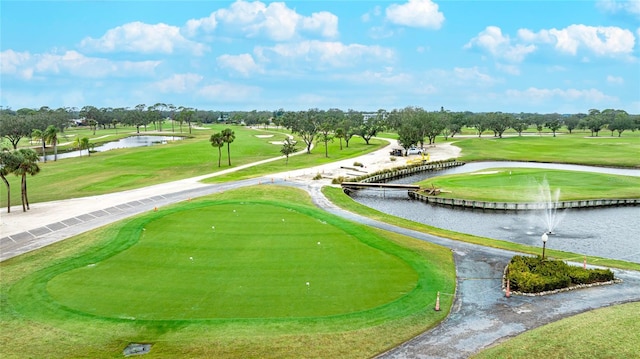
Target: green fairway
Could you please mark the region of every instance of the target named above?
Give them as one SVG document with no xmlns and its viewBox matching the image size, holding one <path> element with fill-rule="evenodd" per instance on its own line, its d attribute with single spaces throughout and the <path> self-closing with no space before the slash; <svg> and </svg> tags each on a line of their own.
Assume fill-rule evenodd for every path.
<svg viewBox="0 0 640 359">
<path fill-rule="evenodd" d="M 75 237 L 0 263 L 2 296 L 0 331 L 0 353 L 4 357 L 41 357 L 44 352 L 56 357 L 116 357 L 129 342 L 153 343 L 155 356 L 227 357 L 248 356 L 263 357 L 369 357 L 396 345 L 433 326 L 445 317 L 455 292 L 455 274 L 451 252 L 445 248 L 345 221 L 316 208 L 302 190 L 264 185 L 219 194 L 165 208 Z M 433 311 L 437 291 L 442 292 L 440 312 Z"/>
<path fill-rule="evenodd" d="M 224 125 L 216 125 L 209 128 L 193 130 L 190 137 L 162 145 L 105 151 L 87 156 L 38 163 L 42 171 L 35 176 L 27 176 L 30 203 L 90 196 L 127 190 L 197 176 L 209 174 L 252 163 L 281 156 L 279 143 L 286 138 L 286 134 L 280 131 L 253 129 L 242 126 L 230 126 L 237 137 L 230 145 L 231 159 L 232 166 L 228 166 L 227 150 L 226 145 L 222 148 L 221 167 L 218 167 L 218 149 L 211 146 L 208 136 L 229 126 Z M 209 183 L 254 177 L 267 174 L 314 166 L 364 154 L 384 146 L 387 142 L 379 140 L 372 140 L 370 145 L 366 145 L 363 139 L 356 137 L 350 142 L 350 146 L 341 148 L 338 141 L 330 142 L 328 146 L 329 157 L 324 157 L 324 145 L 319 145 L 309 154 L 291 156 L 287 165 L 284 158 L 265 164 L 240 170 L 229 174 L 209 179 Z M 20 204 L 20 177 L 12 175 L 7 177 L 11 185 L 11 202 L 14 206 Z M 6 197 L 5 186 L 2 186 L 0 198 L 0 207 L 6 207 Z M 302 146 L 298 144 L 298 150 L 302 150 Z"/>
<path fill-rule="evenodd" d="M 586 172 L 555 170 L 546 170 L 527 168 L 493 168 L 471 173 L 441 176 L 417 183 L 422 187 L 429 188 L 433 186 L 444 191 L 439 196 L 443 197 L 498 202 L 536 202 L 541 200 L 538 188 L 546 181 L 553 192 L 559 190 L 559 199 L 564 201 L 594 199 L 621 199 L 640 198 L 640 177 L 625 176 Z"/>
<path fill-rule="evenodd" d="M 462 149 L 462 155 L 459 159 L 463 161 L 487 161 L 491 160 L 506 161 L 525 161 L 559 163 L 567 163 L 598 166 L 631 167 L 640 168 L 640 136 L 636 134 L 629 134 L 623 137 L 588 137 L 583 133 L 578 133 L 571 135 L 562 135 L 557 137 L 545 136 L 517 136 L 500 138 L 486 137 L 462 138 L 452 139 L 455 145 Z"/>
</svg>

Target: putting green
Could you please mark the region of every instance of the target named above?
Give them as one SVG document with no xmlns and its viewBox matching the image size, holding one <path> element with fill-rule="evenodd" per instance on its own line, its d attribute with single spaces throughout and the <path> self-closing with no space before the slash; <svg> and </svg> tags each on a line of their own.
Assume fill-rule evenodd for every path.
<svg viewBox="0 0 640 359">
<path fill-rule="evenodd" d="M 303 206 L 284 206 L 280 203 L 230 200 L 192 203 L 153 213 L 131 221 L 120 230 L 110 247 L 90 253 L 67 265 L 50 271 L 46 290 L 51 301 L 71 312 L 100 317 L 143 320 L 178 320 L 244 318 L 306 318 L 342 315 L 370 310 L 395 301 L 413 291 L 418 285 L 419 275 L 411 263 L 412 252 L 393 244 L 365 227 L 342 220 L 316 209 Z"/>
</svg>

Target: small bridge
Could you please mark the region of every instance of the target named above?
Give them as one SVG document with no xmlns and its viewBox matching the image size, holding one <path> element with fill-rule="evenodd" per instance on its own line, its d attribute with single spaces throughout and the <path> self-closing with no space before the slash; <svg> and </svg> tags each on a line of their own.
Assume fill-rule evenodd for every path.
<svg viewBox="0 0 640 359">
<path fill-rule="evenodd" d="M 420 189 L 420 185 L 404 184 L 380 183 L 356 182 L 342 182 L 341 184 L 343 191 L 347 193 L 350 191 L 362 189 L 370 189 L 393 190 L 397 190 L 416 191 Z"/>
</svg>

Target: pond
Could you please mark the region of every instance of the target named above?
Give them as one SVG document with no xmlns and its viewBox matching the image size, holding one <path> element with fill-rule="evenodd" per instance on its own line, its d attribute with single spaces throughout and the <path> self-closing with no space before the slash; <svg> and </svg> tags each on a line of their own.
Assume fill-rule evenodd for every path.
<svg viewBox="0 0 640 359">
<path fill-rule="evenodd" d="M 534 211 L 506 212 L 486 210 L 463 209 L 432 205 L 409 199 L 405 192 L 387 192 L 383 195 L 377 191 L 360 191 L 352 196 L 358 202 L 383 212 L 422 223 L 459 232 L 535 246 L 542 246 L 541 236 L 545 229 L 545 223 L 541 213 Z M 560 221 L 546 245 L 549 248 L 640 263 L 640 208 L 632 206 L 566 210 L 562 212 Z M 438 172 L 428 172 L 394 181 L 394 183 L 414 183 L 431 177 L 455 173 L 462 173 L 498 167 L 523 167 L 586 171 L 634 176 L 640 176 L 640 170 L 567 165 L 515 162 L 478 162 Z"/>
<path fill-rule="evenodd" d="M 137 135 L 120 139 L 120 140 L 108 142 L 99 146 L 94 147 L 92 151 L 98 152 L 102 152 L 115 149 L 141 147 L 145 147 L 154 145 L 165 144 L 170 141 L 182 140 L 184 137 L 176 136 L 161 136 Z M 87 156 L 87 150 L 80 151 L 76 150 L 68 152 L 59 153 L 57 157 L 59 159 L 69 158 L 83 156 Z M 46 158 L 48 161 L 54 159 L 54 155 L 47 155 Z"/>
</svg>

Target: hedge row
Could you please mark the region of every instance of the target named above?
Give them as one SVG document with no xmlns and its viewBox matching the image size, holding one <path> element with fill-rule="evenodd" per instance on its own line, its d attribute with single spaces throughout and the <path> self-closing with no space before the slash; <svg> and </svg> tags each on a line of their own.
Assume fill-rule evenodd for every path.
<svg viewBox="0 0 640 359">
<path fill-rule="evenodd" d="M 510 288 L 514 291 L 526 293 L 536 293 L 560 289 L 583 284 L 590 284 L 600 282 L 606 282 L 614 280 L 614 275 L 612 271 L 608 269 L 585 269 L 581 267 L 571 266 L 562 261 L 543 259 L 539 256 L 535 257 L 527 256 L 514 256 L 508 266 L 507 272 Z"/>
</svg>

